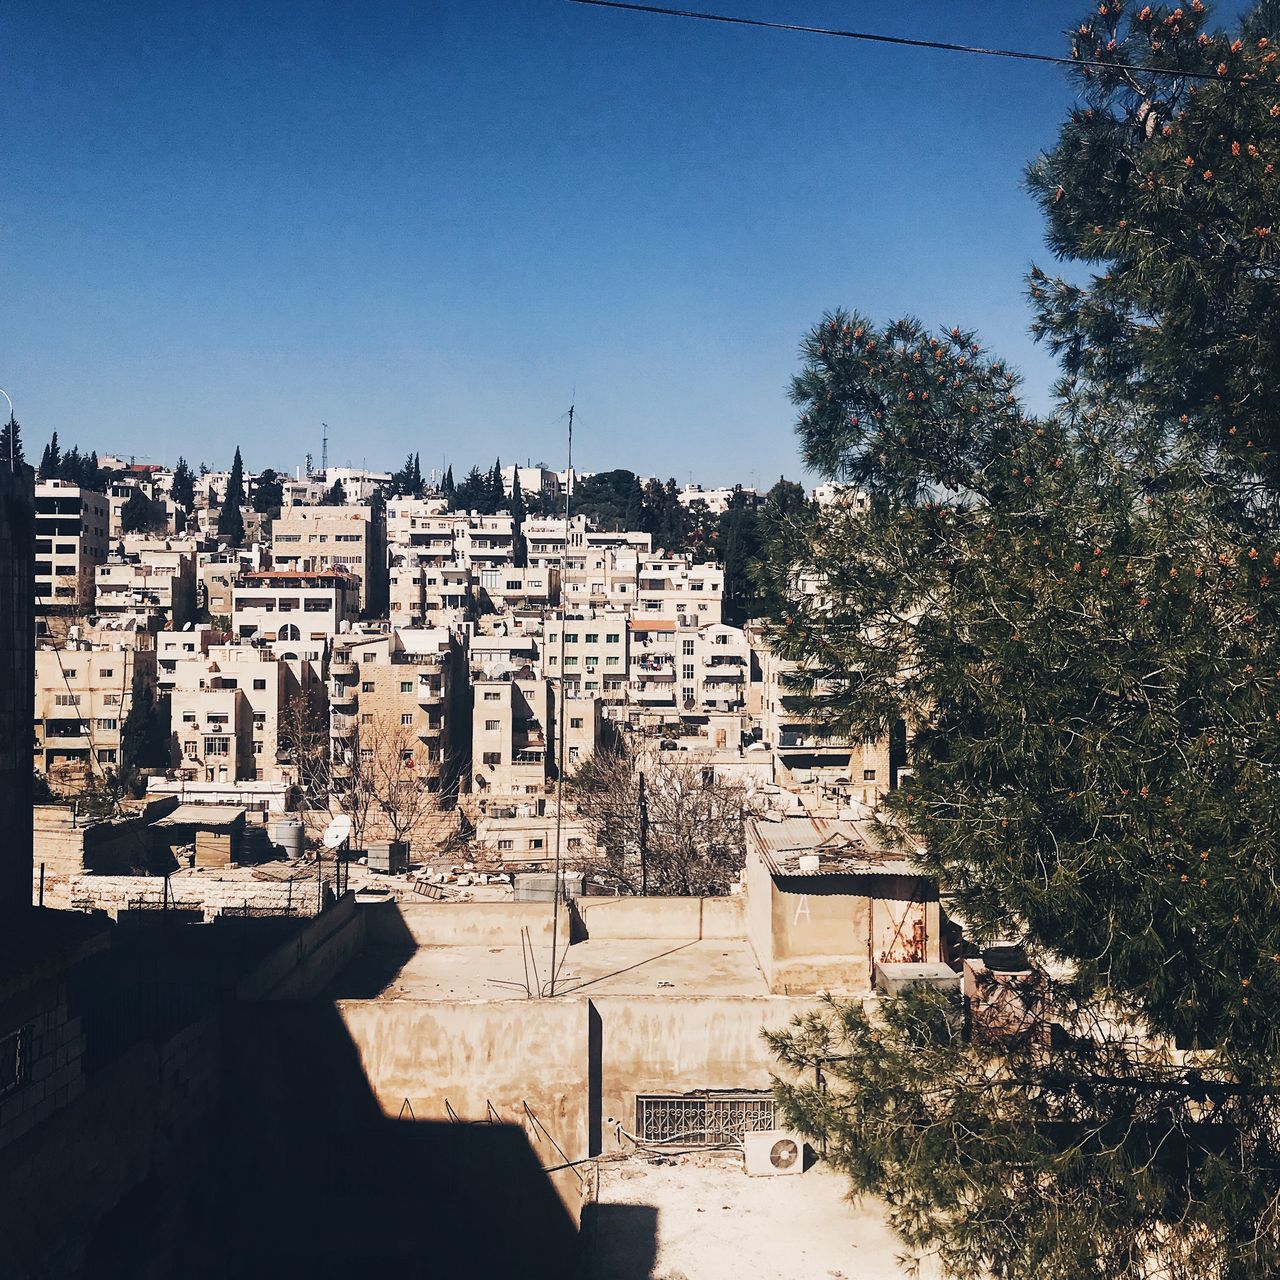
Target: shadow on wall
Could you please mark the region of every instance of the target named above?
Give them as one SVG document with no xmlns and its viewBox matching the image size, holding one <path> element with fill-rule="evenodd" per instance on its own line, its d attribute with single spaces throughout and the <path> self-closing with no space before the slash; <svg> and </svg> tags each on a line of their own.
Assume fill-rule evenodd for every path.
<svg viewBox="0 0 1280 1280">
<path fill-rule="evenodd" d="M 26 1180 L 38 1202 L 61 1206 L 66 1225 L 89 1200 L 79 1188 L 82 1177 L 92 1177 L 100 1206 L 55 1255 L 47 1236 L 25 1240 L 27 1259 L 44 1257 L 45 1264 L 23 1267 L 13 1280 L 128 1276 L 132 1280 L 268 1280 L 346 1280 L 366 1276 L 564 1279 L 575 1273 L 580 1235 L 521 1126 L 428 1121 L 382 1114 L 354 1045 L 334 1005 L 319 999 L 249 1001 L 235 997 L 235 977 L 220 969 L 196 1015 L 217 1018 L 208 1062 L 217 1079 L 217 1101 L 195 1121 L 181 1080 L 159 1068 L 187 1020 L 142 1034 L 147 1044 L 112 1046 L 111 1060 L 89 1067 L 81 1097 L 4 1152 L 12 1176 Z M 251 939 L 270 935 L 273 948 L 301 946 L 285 922 L 247 920 L 229 929 L 194 924 L 163 929 L 165 972 L 178 978 L 192 969 L 186 953 L 224 934 L 239 958 Z M 110 1042 L 127 983 L 104 979 L 83 989 L 88 1041 Z M 129 970 L 157 959 L 142 927 L 127 929 Z M 6 1230 L 35 1235 L 35 1223 L 8 1222 Z M 132 1105 L 117 1105 L 123 1081 Z M 647 1276 L 645 1268 L 603 1273 Z"/>
<path fill-rule="evenodd" d="M 609 1203 L 588 1205 L 583 1209 L 581 1229 L 582 1252 L 578 1270 L 574 1272 L 575 1280 L 651 1280 L 657 1253 L 657 1209 L 650 1205 Z"/>
<path fill-rule="evenodd" d="M 234 1006 L 224 1020 L 222 1103 L 207 1142 L 201 1147 L 177 1230 L 164 1233 L 157 1219 L 163 1189 L 142 1184 L 98 1230 L 86 1260 L 83 1276 L 143 1275 L 274 1280 L 347 1280 L 393 1268 L 397 1276 L 562 1277 L 573 1270 L 578 1233 L 519 1127 L 505 1125 L 453 1124 L 384 1116 L 372 1095 L 349 1037 L 332 1006 L 289 1002 Z M 145 1269 L 146 1240 L 168 1237 L 168 1265 L 153 1272 Z"/>
</svg>

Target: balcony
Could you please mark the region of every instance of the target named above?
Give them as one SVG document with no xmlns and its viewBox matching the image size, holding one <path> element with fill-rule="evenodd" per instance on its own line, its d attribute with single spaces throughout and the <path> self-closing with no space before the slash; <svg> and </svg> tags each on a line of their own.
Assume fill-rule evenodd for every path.
<svg viewBox="0 0 1280 1280">
<path fill-rule="evenodd" d="M 349 659 L 335 659 L 331 662 L 331 673 L 334 678 L 340 680 L 354 680 L 358 674 L 358 665 Z"/>
<path fill-rule="evenodd" d="M 334 716 L 331 723 L 331 733 L 333 737 L 341 739 L 349 739 L 353 737 L 356 731 L 357 723 L 354 717 L 342 717 Z"/>
<path fill-rule="evenodd" d="M 331 707 L 335 709 L 348 708 L 353 708 L 357 705 L 358 699 L 354 687 L 344 688 L 336 685 L 331 694 Z"/>
</svg>

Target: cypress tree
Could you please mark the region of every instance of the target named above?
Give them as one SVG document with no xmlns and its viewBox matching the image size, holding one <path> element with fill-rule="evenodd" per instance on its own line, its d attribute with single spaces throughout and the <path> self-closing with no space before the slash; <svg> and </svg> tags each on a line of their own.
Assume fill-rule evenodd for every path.
<svg viewBox="0 0 1280 1280">
<path fill-rule="evenodd" d="M 7 465 L 14 469 L 25 461 L 21 438 L 20 426 L 12 415 L 6 424 L 0 425 L 0 464 Z"/>
<path fill-rule="evenodd" d="M 244 499 L 243 465 L 240 450 L 237 445 L 217 524 L 217 534 L 235 548 L 243 544 L 244 537 L 244 526 L 242 510 Z"/>
</svg>

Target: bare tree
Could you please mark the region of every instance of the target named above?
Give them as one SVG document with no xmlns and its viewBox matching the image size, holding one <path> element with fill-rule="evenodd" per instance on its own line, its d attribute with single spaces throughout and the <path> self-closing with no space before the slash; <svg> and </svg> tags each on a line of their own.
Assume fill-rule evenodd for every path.
<svg viewBox="0 0 1280 1280">
<path fill-rule="evenodd" d="M 414 725 L 406 725 L 387 714 L 360 723 L 342 757 L 350 776 L 335 778 L 335 791 L 352 824 L 353 846 L 359 847 L 376 833 L 400 842 L 447 839 L 456 828 L 457 776 L 451 762 L 434 759 L 429 748 L 420 740 Z"/>
<path fill-rule="evenodd" d="M 745 786 L 717 777 L 713 768 L 661 751 L 632 755 L 623 750 L 597 752 L 567 783 L 566 791 L 596 842 L 595 850 L 573 860 L 573 866 L 593 879 L 630 893 L 672 896 L 708 896 L 726 893 L 741 871 L 745 856 L 745 821 L 759 810 Z"/>
<path fill-rule="evenodd" d="M 297 689 L 280 709 L 277 722 L 278 748 L 282 762 L 289 764 L 301 801 L 301 811 L 305 828 L 309 836 L 316 837 L 331 815 L 330 794 L 333 779 L 331 767 L 329 719 L 323 698 Z"/>
</svg>

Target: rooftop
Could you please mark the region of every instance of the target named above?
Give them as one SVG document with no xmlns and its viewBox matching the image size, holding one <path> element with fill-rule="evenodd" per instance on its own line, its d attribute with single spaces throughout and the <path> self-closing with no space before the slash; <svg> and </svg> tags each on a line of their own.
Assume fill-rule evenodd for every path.
<svg viewBox="0 0 1280 1280">
<path fill-rule="evenodd" d="M 887 847 L 869 823 L 854 820 L 794 814 L 771 816 L 749 822 L 747 830 L 748 844 L 757 850 L 771 872 L 776 875 L 884 874 L 919 874 L 912 863 L 897 850 Z M 800 858 L 815 855 L 820 859 L 817 869 L 801 867 Z"/>
</svg>

